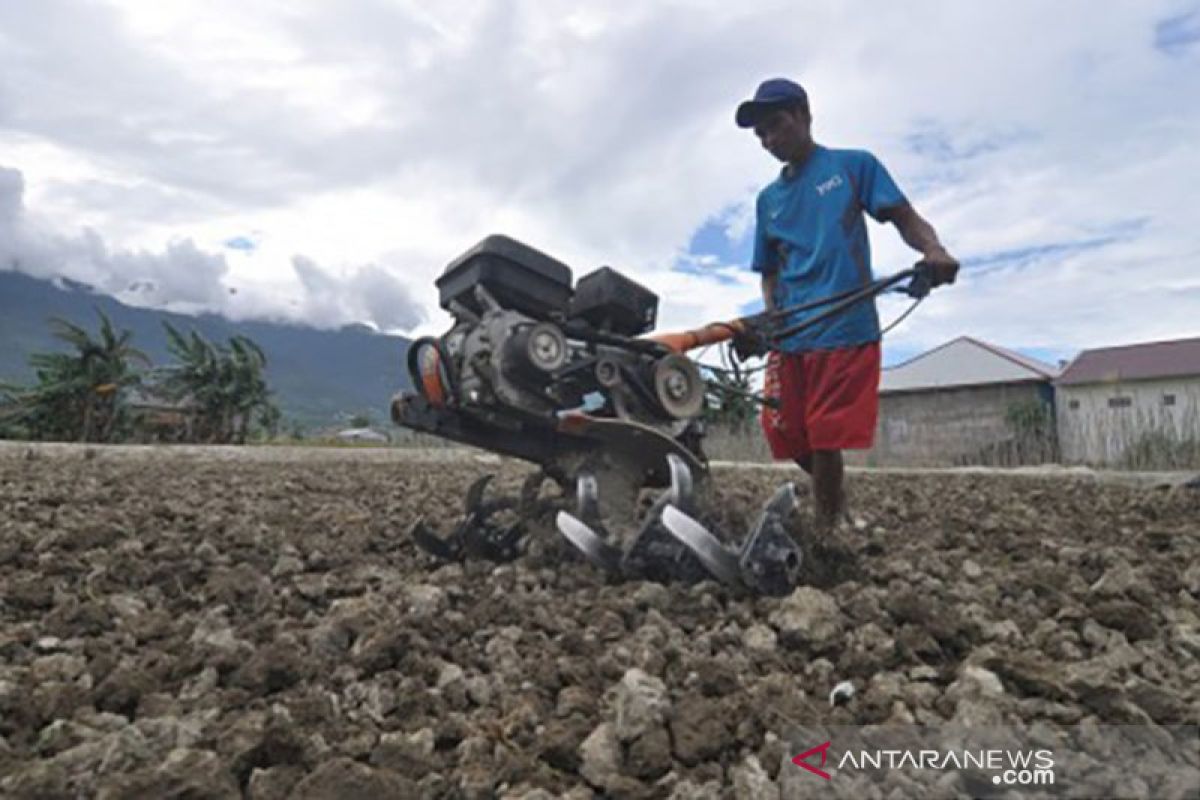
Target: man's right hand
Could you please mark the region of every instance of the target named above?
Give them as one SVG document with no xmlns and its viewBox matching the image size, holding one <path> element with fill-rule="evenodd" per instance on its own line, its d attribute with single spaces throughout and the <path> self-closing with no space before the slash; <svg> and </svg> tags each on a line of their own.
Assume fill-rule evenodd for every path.
<svg viewBox="0 0 1200 800">
<path fill-rule="evenodd" d="M 920 263 L 928 267 L 932 287 L 954 283 L 960 267 L 958 260 L 954 258 L 943 248 L 938 248 L 927 253 Z"/>
</svg>

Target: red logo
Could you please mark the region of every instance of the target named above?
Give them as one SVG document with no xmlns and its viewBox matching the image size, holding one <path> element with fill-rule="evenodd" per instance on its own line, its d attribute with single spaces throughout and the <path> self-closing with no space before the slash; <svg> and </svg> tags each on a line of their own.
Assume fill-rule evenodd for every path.
<svg viewBox="0 0 1200 800">
<path fill-rule="evenodd" d="M 827 759 L 827 751 L 831 744 L 831 740 L 814 747 L 796 756 L 792 759 L 792 763 L 821 777 L 827 780 L 831 779 L 830 774 L 807 763 L 806 759 L 816 753 L 820 753 L 820 766 L 823 767 Z"/>
</svg>

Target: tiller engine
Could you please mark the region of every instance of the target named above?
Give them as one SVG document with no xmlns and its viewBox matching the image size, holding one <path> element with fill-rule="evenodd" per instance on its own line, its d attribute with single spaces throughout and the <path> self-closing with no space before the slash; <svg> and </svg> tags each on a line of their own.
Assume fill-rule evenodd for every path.
<svg viewBox="0 0 1200 800">
<path fill-rule="evenodd" d="M 413 388 L 394 397 L 390 413 L 397 425 L 538 464 L 518 496 L 486 500 L 488 475 L 467 491 L 465 516 L 449 536 L 440 538 L 419 521 L 411 532 L 417 544 L 440 559 L 457 560 L 470 556 L 505 562 L 522 554 L 533 518 L 558 506 L 554 527 L 582 555 L 609 575 L 667 581 L 696 581 L 709 577 L 762 594 L 784 594 L 795 586 L 802 555 L 793 534 L 796 498 L 794 485 L 786 484 L 776 492 L 743 542 L 728 545 L 704 526 L 709 467 L 702 448 L 707 381 L 686 351 L 731 339 L 740 354 L 763 354 L 772 342 L 794 333 L 799 326 L 786 327 L 786 317 L 800 308 L 767 313 L 682 333 L 645 335 L 655 327 L 657 295 L 606 266 L 573 282 L 569 267 L 511 238 L 492 235 L 449 265 L 437 282 L 440 305 L 455 318 L 448 333 L 412 342 L 406 362 Z M 916 272 L 911 271 L 826 301 L 833 304 L 820 318 L 877 293 Z M 643 488 L 662 490 L 639 520 L 639 499 Z M 558 500 L 538 499 L 546 479 L 561 487 Z"/>
</svg>

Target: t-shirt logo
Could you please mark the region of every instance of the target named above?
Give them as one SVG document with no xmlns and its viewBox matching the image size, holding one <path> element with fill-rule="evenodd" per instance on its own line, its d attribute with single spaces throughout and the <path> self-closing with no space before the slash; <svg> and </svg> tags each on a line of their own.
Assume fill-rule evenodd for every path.
<svg viewBox="0 0 1200 800">
<path fill-rule="evenodd" d="M 823 196 L 833 190 L 845 184 L 840 174 L 834 176 L 816 185 L 816 189 L 819 196 Z"/>
</svg>

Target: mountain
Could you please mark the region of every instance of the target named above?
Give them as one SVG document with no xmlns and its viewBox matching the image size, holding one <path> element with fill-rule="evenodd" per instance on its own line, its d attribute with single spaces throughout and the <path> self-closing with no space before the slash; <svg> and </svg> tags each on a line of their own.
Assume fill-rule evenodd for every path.
<svg viewBox="0 0 1200 800">
<path fill-rule="evenodd" d="M 410 385 L 404 365 L 409 339 L 381 334 L 364 325 L 350 325 L 338 330 L 323 330 L 291 324 L 256 321 L 234 322 L 214 314 L 194 316 L 129 306 L 79 283 L 64 279 L 42 280 L 12 271 L 0 271 L 0 381 L 27 383 L 34 379 L 26 359 L 33 352 L 64 348 L 51 334 L 47 319 L 57 315 L 92 331 L 98 327 L 96 308 L 108 315 L 116 327 L 133 331 L 133 343 L 159 365 L 170 364 L 163 321 L 184 332 L 194 329 L 211 341 L 222 343 L 237 332 L 258 343 L 268 358 L 267 377 L 285 417 L 308 426 L 332 425 L 352 414 L 366 414 L 378 423 L 386 423 L 391 394 Z"/>
</svg>

